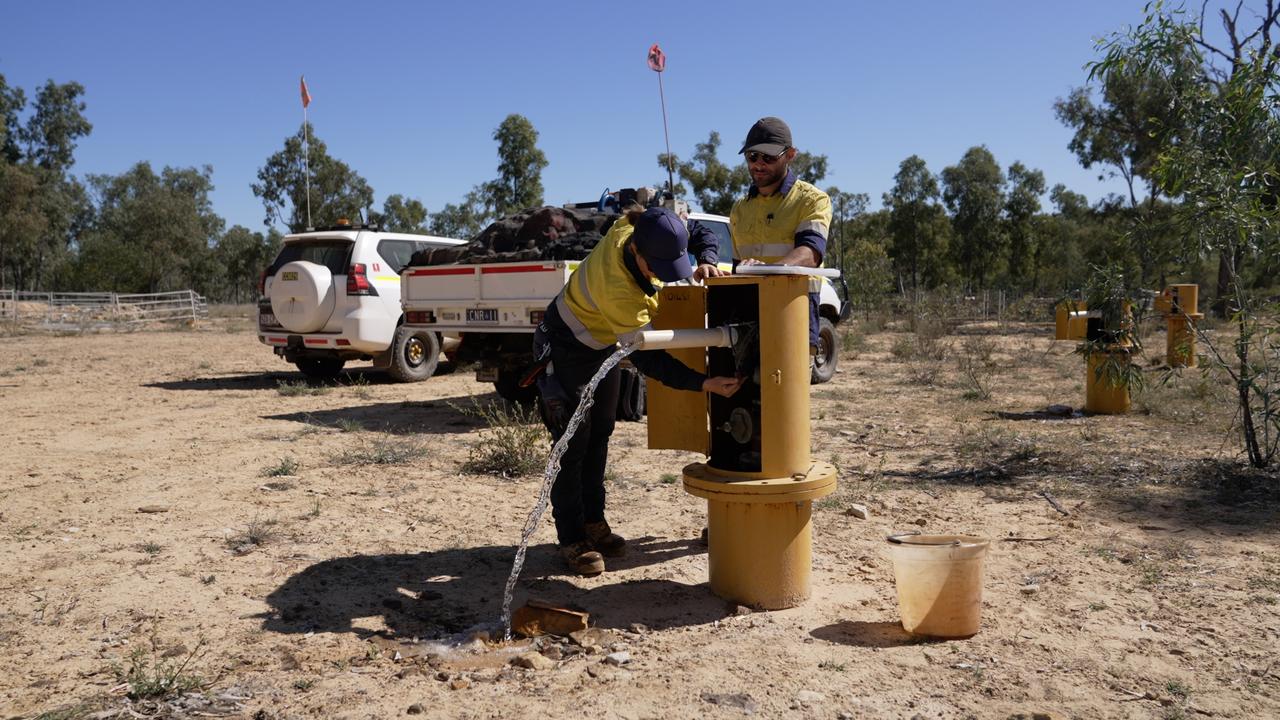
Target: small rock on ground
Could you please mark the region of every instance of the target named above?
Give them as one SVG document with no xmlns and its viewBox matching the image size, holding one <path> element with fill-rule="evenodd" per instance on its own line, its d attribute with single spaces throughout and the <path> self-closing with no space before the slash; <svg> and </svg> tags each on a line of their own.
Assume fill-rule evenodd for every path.
<svg viewBox="0 0 1280 720">
<path fill-rule="evenodd" d="M 715 694 L 703 692 L 701 698 L 706 702 L 715 705 L 740 709 L 744 714 L 751 715 L 758 709 L 758 705 L 754 699 L 749 695 L 741 693 L 729 694 Z"/>
<path fill-rule="evenodd" d="M 526 652 L 512 659 L 511 664 L 516 666 L 534 670 L 545 670 L 555 667 L 555 661 L 548 658 L 537 652 Z"/>
<path fill-rule="evenodd" d="M 851 504 L 845 511 L 845 515 L 854 517 L 865 520 L 869 518 L 869 511 L 866 506 L 859 504 Z"/>
<path fill-rule="evenodd" d="M 796 701 L 802 705 L 810 705 L 820 703 L 824 701 L 825 697 L 822 693 L 808 690 L 803 690 L 796 694 Z"/>
</svg>

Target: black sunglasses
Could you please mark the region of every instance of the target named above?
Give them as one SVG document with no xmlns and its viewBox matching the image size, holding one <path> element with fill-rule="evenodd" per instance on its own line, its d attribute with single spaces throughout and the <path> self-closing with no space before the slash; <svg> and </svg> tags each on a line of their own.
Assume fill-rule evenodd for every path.
<svg viewBox="0 0 1280 720">
<path fill-rule="evenodd" d="M 755 151 L 746 153 L 745 157 L 748 163 L 764 162 L 768 164 L 774 164 L 780 160 L 786 152 L 786 147 L 783 152 L 777 155 L 770 155 Z"/>
</svg>

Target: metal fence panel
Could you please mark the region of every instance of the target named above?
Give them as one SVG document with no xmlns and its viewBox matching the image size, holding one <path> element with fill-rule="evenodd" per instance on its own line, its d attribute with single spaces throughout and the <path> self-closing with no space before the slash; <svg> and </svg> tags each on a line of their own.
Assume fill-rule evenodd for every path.
<svg viewBox="0 0 1280 720">
<path fill-rule="evenodd" d="M 101 329 L 152 322 L 175 321 L 192 321 L 208 315 L 206 298 L 191 290 L 138 294 L 122 294 L 102 292 L 78 293 L 0 290 L 0 317 L 16 325 L 31 325 L 52 329 Z"/>
</svg>

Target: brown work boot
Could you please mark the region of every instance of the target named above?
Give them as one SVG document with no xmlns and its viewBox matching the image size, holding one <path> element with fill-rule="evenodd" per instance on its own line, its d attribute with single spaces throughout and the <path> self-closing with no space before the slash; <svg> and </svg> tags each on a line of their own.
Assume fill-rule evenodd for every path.
<svg viewBox="0 0 1280 720">
<path fill-rule="evenodd" d="M 603 520 L 598 522 L 586 523 L 585 530 L 589 541 L 592 547 L 607 557 L 619 557 L 624 555 L 626 550 L 626 542 L 624 538 L 612 532 L 607 522 Z"/>
<path fill-rule="evenodd" d="M 559 552 L 573 572 L 583 576 L 594 576 L 605 572 L 604 560 L 601 554 L 593 549 L 589 541 L 585 540 L 559 547 Z"/>
</svg>

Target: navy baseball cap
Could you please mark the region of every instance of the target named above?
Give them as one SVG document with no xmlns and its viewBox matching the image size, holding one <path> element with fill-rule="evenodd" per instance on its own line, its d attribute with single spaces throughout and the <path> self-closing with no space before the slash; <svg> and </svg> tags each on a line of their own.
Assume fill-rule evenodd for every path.
<svg viewBox="0 0 1280 720">
<path fill-rule="evenodd" d="M 688 279 L 694 272 L 687 253 L 688 241 L 688 231 L 684 222 L 671 211 L 660 207 L 646 209 L 636 222 L 633 238 L 636 248 L 652 272 L 663 282 L 673 282 Z"/>
</svg>

